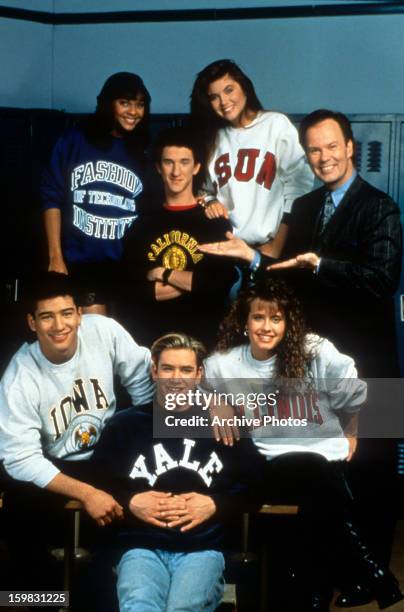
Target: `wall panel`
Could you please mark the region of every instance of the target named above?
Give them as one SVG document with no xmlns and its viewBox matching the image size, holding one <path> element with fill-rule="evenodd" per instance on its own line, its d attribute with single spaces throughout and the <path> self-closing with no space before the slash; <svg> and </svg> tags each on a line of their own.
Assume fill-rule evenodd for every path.
<svg viewBox="0 0 404 612">
<path fill-rule="evenodd" d="M 12 19 L 0 19 L 0 106 L 25 107 L 45 107 L 50 108 L 52 104 L 52 79 L 53 43 L 51 26 Z"/>
<path fill-rule="evenodd" d="M 54 107 L 76 112 L 92 110 L 95 95 L 107 75 L 118 70 L 129 69 L 140 72 L 152 92 L 154 112 L 187 112 L 188 98 L 196 72 L 209 62 L 221 57 L 231 57 L 243 66 L 255 83 L 265 106 L 290 112 L 306 112 L 318 106 L 332 106 L 346 112 L 369 113 L 397 113 L 403 110 L 404 80 L 397 76 L 404 73 L 404 57 L 402 39 L 404 28 L 404 15 L 376 16 L 211 22 L 56 26 L 55 31 Z"/>
</svg>

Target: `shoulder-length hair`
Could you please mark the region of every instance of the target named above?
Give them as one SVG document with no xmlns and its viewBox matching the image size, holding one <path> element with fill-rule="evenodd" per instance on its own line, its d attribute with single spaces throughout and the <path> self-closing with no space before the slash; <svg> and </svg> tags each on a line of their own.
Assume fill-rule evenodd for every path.
<svg viewBox="0 0 404 612">
<path fill-rule="evenodd" d="M 302 379 L 306 377 L 309 364 L 313 356 L 306 346 L 306 340 L 307 328 L 300 304 L 294 293 L 285 282 L 277 279 L 267 279 L 241 292 L 233 304 L 229 313 L 220 326 L 219 337 L 216 350 L 223 352 L 235 347 L 249 342 L 248 336 L 244 335 L 252 302 L 257 299 L 272 304 L 275 310 L 279 310 L 285 318 L 286 329 L 282 342 L 277 346 L 276 358 L 277 377 L 285 379 Z"/>
<path fill-rule="evenodd" d="M 144 102 L 144 116 L 134 130 L 123 134 L 123 140 L 130 153 L 143 153 L 149 142 L 149 130 L 151 97 L 141 78 L 137 75 L 130 73 L 118 73 L 108 78 L 97 98 L 97 104 L 95 112 L 82 122 L 82 126 L 89 141 L 98 148 L 107 149 L 111 147 L 112 141 L 112 132 L 115 126 L 113 108 L 113 101 L 119 99 L 126 99 L 133 100 L 141 97 Z"/>
</svg>

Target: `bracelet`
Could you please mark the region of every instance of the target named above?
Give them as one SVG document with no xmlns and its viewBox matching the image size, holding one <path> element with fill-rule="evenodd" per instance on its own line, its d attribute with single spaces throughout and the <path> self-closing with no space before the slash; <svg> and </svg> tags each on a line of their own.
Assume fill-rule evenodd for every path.
<svg viewBox="0 0 404 612">
<path fill-rule="evenodd" d="M 166 268 L 163 273 L 162 276 L 162 281 L 163 285 L 167 285 L 169 280 L 169 276 L 171 275 L 172 269 Z"/>
<path fill-rule="evenodd" d="M 203 196 L 199 196 L 197 199 L 197 203 L 203 207 L 203 208 L 207 208 L 213 203 L 217 201 L 217 197 L 213 195 L 206 194 Z"/>
<path fill-rule="evenodd" d="M 256 250 L 255 249 L 253 259 L 249 265 L 249 270 L 253 273 L 255 273 L 258 269 L 260 265 L 261 261 L 261 255 L 260 251 Z"/>
</svg>

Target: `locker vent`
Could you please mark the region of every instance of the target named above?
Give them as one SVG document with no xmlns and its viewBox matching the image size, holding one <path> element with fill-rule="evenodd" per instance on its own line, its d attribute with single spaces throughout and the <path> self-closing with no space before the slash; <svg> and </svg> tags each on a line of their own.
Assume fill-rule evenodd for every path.
<svg viewBox="0 0 404 612">
<path fill-rule="evenodd" d="M 367 172 L 381 172 L 382 145 L 381 141 L 372 141 L 368 143 L 367 166 Z"/>
<path fill-rule="evenodd" d="M 403 475 L 404 477 L 404 441 L 400 441 L 398 444 L 398 474 Z"/>
</svg>

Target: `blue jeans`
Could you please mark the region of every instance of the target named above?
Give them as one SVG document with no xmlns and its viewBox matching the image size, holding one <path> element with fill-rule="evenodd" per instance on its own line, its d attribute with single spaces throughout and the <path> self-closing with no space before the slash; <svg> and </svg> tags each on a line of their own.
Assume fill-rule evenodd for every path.
<svg viewBox="0 0 404 612">
<path fill-rule="evenodd" d="M 170 552 L 157 549 L 151 550 L 138 548 L 127 551 L 122 557 L 117 568 L 118 572 L 117 590 L 120 608 L 120 612 L 213 612 L 219 604 L 223 595 L 224 585 L 223 573 L 224 569 L 224 559 L 221 553 L 213 550 L 185 553 Z"/>
</svg>

